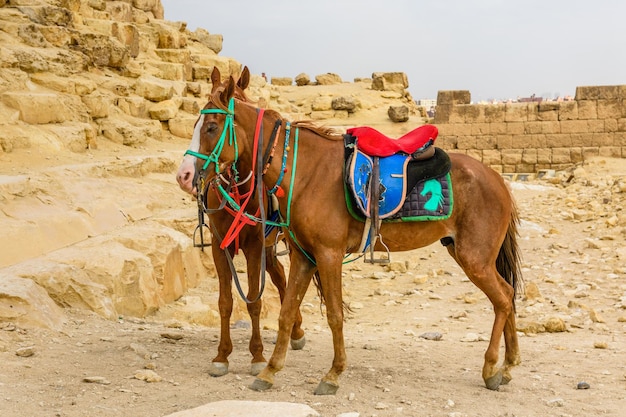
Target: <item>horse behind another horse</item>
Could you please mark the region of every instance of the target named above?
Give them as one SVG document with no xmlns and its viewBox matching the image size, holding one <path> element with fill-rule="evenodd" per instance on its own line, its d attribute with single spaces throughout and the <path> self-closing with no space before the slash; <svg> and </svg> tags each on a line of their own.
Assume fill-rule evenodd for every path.
<svg viewBox="0 0 626 417">
<path fill-rule="evenodd" d="M 247 299 L 257 301 L 246 303 L 251 320 L 252 333 L 249 344 L 249 349 L 252 356 L 250 374 L 256 375 L 267 365 L 263 353 L 263 345 L 260 330 L 260 316 L 262 305 L 261 299 L 256 300 L 260 294 L 260 285 L 261 265 L 265 263 L 272 281 L 278 290 L 281 302 L 284 298 L 286 283 L 284 267 L 276 255 L 274 245 L 266 243 L 263 229 L 260 224 L 243 226 L 237 238 L 237 243 L 233 243 L 221 250 L 222 239 L 230 230 L 234 217 L 225 208 L 219 209 L 222 197 L 217 193 L 213 183 L 207 182 L 206 189 L 200 192 L 206 196 L 207 213 L 212 231 L 211 236 L 211 250 L 219 282 L 219 298 L 218 305 L 220 316 L 220 335 L 217 355 L 212 361 L 208 373 L 213 376 L 221 376 L 228 373 L 229 365 L 228 358 L 233 349 L 230 333 L 230 320 L 233 308 L 233 296 L 232 285 L 234 272 L 229 261 L 235 254 L 235 246 L 238 245 L 246 260 L 248 284 Z M 198 191 L 194 180 L 197 176 L 197 159 L 187 154 L 177 172 L 176 179 L 181 189 L 191 194 L 197 195 Z M 291 332 L 291 347 L 296 350 L 304 347 L 306 340 L 301 325 L 301 317 L 300 312 Z M 246 67 L 238 81 L 239 96 L 245 100 L 243 92 L 249 82 L 249 73 Z M 222 86 L 221 75 L 216 66 L 211 76 L 213 93 Z M 250 192 L 250 182 L 237 185 L 238 192 L 244 195 Z M 259 209 L 253 198 L 246 209 L 253 214 Z M 193 144 L 199 131 L 200 126 L 195 125 Z M 262 261 L 262 254 L 265 245 L 265 262 Z"/>
</svg>

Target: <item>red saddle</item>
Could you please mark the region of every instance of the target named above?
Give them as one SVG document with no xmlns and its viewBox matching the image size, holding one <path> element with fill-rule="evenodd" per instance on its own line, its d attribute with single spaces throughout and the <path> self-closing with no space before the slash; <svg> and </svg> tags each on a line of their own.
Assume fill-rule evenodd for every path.
<svg viewBox="0 0 626 417">
<path fill-rule="evenodd" d="M 438 134 L 438 129 L 433 125 L 428 124 L 420 126 L 397 139 L 390 138 L 378 131 L 370 127 L 358 127 L 347 129 L 347 133 L 357 138 L 358 149 L 370 156 L 386 157 L 401 152 L 408 154 L 412 154 L 430 141 L 434 142 Z"/>
</svg>

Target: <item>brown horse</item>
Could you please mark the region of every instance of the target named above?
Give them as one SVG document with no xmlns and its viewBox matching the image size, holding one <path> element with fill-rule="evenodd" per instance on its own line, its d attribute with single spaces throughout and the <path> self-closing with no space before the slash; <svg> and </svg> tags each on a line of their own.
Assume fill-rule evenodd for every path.
<svg viewBox="0 0 626 417">
<path fill-rule="evenodd" d="M 221 240 L 228 232 L 235 217 L 224 209 L 217 210 L 220 205 L 220 197 L 210 182 L 206 191 L 206 196 L 209 222 L 212 230 L 211 237 L 211 249 L 219 281 L 219 299 L 218 303 L 221 321 L 221 329 L 217 355 L 212 361 L 208 374 L 214 376 L 221 376 L 228 373 L 228 356 L 232 353 L 233 347 L 230 335 L 230 321 L 233 307 L 232 284 L 232 274 L 228 257 L 225 250 L 229 251 L 230 257 L 234 256 L 235 242 L 224 250 L 220 249 Z M 246 259 L 248 279 L 248 300 L 254 300 L 259 296 L 262 252 L 265 241 L 264 232 L 260 224 L 244 226 L 239 235 L 238 244 Z M 248 348 L 252 355 L 251 374 L 256 375 L 266 366 L 266 360 L 263 355 L 263 346 L 259 323 L 262 301 L 260 300 L 246 304 L 251 319 L 252 333 Z M 272 281 L 279 291 L 281 302 L 284 298 L 286 285 L 285 269 L 276 256 L 274 246 L 270 244 L 266 248 L 266 265 Z M 191 194 L 197 195 L 195 180 L 197 158 L 187 154 L 178 170 L 176 177 L 181 189 Z M 306 340 L 301 326 L 301 317 L 299 312 L 291 334 L 291 345 L 293 349 L 303 349 Z M 243 90 L 248 86 L 250 74 L 246 66 L 237 84 L 237 96 L 245 100 Z M 221 87 L 221 74 L 216 67 L 211 75 L 213 93 Z M 250 181 L 238 185 L 238 191 L 244 195 L 250 191 Z M 247 209 L 254 214 L 259 206 L 252 199 Z M 196 124 L 194 131 L 203 127 Z M 192 151 L 198 151 L 196 146 Z"/>
<path fill-rule="evenodd" d="M 267 188 L 276 189 L 277 181 L 283 191 L 280 206 L 292 250 L 288 286 L 280 314 L 277 342 L 267 367 L 261 371 L 250 388 L 264 391 L 273 385 L 275 374 L 284 367 L 290 332 L 295 321 L 299 306 L 308 288 L 313 271 L 319 274 L 334 346 L 334 358 L 330 369 L 315 390 L 315 394 L 333 394 L 337 392 L 339 375 L 346 369 L 346 356 L 343 333 L 342 284 L 342 263 L 345 254 L 358 250 L 365 224 L 352 218 L 344 198 L 344 145 L 341 135 L 331 134 L 310 124 L 294 123 L 296 131 L 289 143 L 285 142 L 285 165 L 274 159 L 262 177 Z M 518 214 L 513 198 L 502 177 L 479 161 L 463 154 L 451 154 L 451 174 L 455 206 L 452 215 L 445 220 L 418 222 L 383 222 L 379 233 L 390 251 L 407 251 L 426 246 L 439 240 L 473 283 L 484 292 L 493 305 L 495 316 L 489 345 L 485 353 L 482 376 L 487 387 L 494 390 L 511 380 L 511 368 L 520 363 L 520 355 L 516 331 L 514 301 L 517 288 L 522 282 L 517 240 Z M 216 172 L 237 160 L 241 172 L 252 165 L 260 152 L 254 153 L 257 123 L 262 124 L 265 132 L 282 117 L 276 112 L 266 111 L 261 119 L 255 107 L 234 97 L 236 83 L 231 79 L 224 90 L 213 93 L 204 109 L 209 109 L 201 131 L 199 152 L 213 157 Z M 505 343 L 504 362 L 499 366 L 499 346 L 503 334 Z M 263 136 L 263 148 L 273 145 Z M 377 242 L 376 250 L 385 249 Z"/>
</svg>

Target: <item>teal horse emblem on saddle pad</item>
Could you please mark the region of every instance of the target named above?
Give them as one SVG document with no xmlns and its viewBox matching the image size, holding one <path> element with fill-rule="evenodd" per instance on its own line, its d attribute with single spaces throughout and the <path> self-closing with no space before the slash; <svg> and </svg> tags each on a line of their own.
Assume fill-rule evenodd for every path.
<svg viewBox="0 0 626 417">
<path fill-rule="evenodd" d="M 444 198 L 442 191 L 442 187 L 438 181 L 434 179 L 431 179 L 424 182 L 423 189 L 420 193 L 421 196 L 431 195 L 429 199 L 424 204 L 424 209 L 430 211 L 435 211 L 439 208 L 443 208 Z"/>
</svg>

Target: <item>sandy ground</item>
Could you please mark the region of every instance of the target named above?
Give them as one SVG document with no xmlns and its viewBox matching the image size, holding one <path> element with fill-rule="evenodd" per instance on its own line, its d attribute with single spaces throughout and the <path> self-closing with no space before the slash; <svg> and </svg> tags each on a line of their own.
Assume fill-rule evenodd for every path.
<svg viewBox="0 0 626 417">
<path fill-rule="evenodd" d="M 0 416 L 161 416 L 222 399 L 305 402 L 325 417 L 353 412 L 365 416 L 620 416 L 626 411 L 626 278 L 623 224 L 610 220 L 624 209 L 624 193 L 617 184 L 624 181 L 624 160 L 599 160 L 582 168 L 570 182 L 537 180 L 511 183 L 523 220 L 520 232 L 525 281 L 533 293 L 517 300 L 519 327 L 539 329 L 532 333 L 520 332 L 522 364 L 513 370 L 513 381 L 496 392 L 485 388 L 480 374 L 493 318 L 492 306 L 481 292 L 472 285 L 439 243 L 417 251 L 393 254 L 392 261 L 409 266 L 405 272 L 386 273 L 385 266 L 357 262 L 344 266 L 344 297 L 353 309 L 344 326 L 349 364 L 336 396 L 314 396 L 313 390 L 332 362 L 332 346 L 330 333 L 313 287 L 309 291 L 302 308 L 307 341 L 304 350 L 288 352 L 286 368 L 277 375 L 275 387 L 263 394 L 247 389 L 250 383 L 247 321 L 233 323 L 234 351 L 229 375 L 216 379 L 206 373 L 217 348 L 218 330 L 169 319 L 192 296 L 214 304 L 218 280 L 211 275 L 182 299 L 155 316 L 142 319 L 123 317 L 111 322 L 83 310 L 67 310 L 70 319 L 62 332 L 21 328 L 11 323 L 0 323 Z M 33 154 L 4 154 L 3 169 L 17 175 L 50 164 L 60 165 L 114 157 L 123 151 L 102 145 L 99 150 L 83 156 L 38 157 Z M 181 152 L 186 143 L 148 143 L 146 149 L 122 150 L 130 153 Z M 276 326 L 275 310 L 263 321 L 266 358 L 271 354 Z M 195 202 L 181 198 L 179 206 L 195 219 Z M 545 324 L 551 320 L 563 323 L 565 331 L 545 332 Z M 421 336 L 432 331 L 442 334 L 441 341 L 429 340 Z M 33 355 L 18 356 L 31 347 Z M 263 415 L 257 409 L 249 415 Z"/>
</svg>

